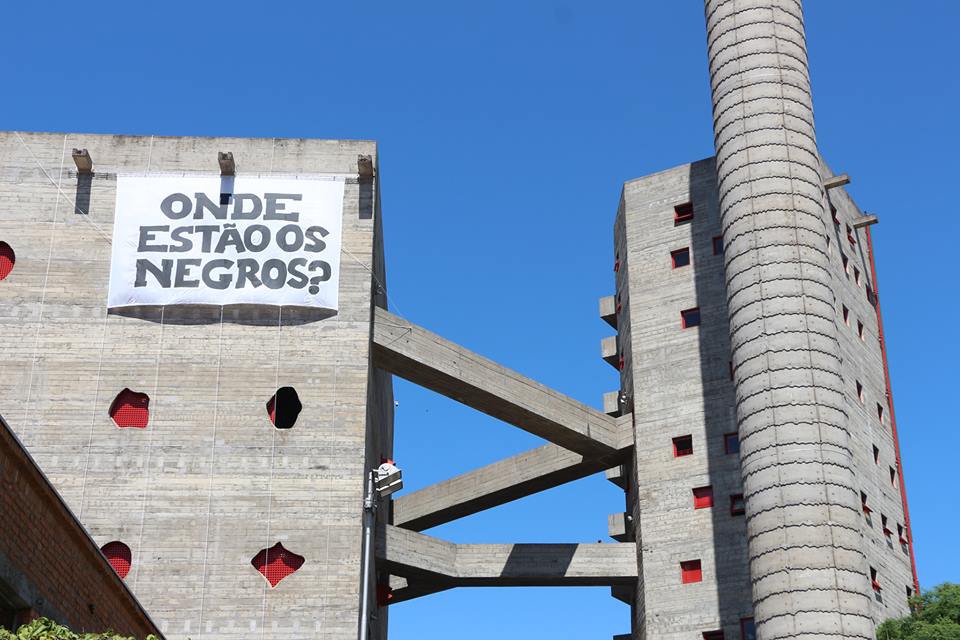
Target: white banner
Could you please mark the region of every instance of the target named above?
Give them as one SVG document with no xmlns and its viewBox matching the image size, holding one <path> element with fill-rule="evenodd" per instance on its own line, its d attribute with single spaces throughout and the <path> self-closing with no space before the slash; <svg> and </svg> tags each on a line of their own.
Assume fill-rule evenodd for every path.
<svg viewBox="0 0 960 640">
<path fill-rule="evenodd" d="M 118 176 L 108 306 L 199 304 L 222 305 L 237 304 L 290 305 L 337 310 L 344 180 L 333 178 L 220 177 L 128 176 Z"/>
</svg>

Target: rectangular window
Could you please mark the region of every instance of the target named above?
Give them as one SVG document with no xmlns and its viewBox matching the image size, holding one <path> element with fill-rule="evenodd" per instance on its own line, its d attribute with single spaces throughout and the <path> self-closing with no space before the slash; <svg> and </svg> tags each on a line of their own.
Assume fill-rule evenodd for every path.
<svg viewBox="0 0 960 640">
<path fill-rule="evenodd" d="M 716 630 L 712 631 L 706 631 L 702 632 L 702 636 L 703 640 L 724 640 L 724 634 L 722 630 Z"/>
<path fill-rule="evenodd" d="M 712 486 L 706 486 L 692 489 L 693 497 L 694 509 L 712 508 L 713 504 L 713 493 Z"/>
<path fill-rule="evenodd" d="M 875 464 L 879 464 L 879 449 L 875 444 L 873 447 L 873 457 Z"/>
<path fill-rule="evenodd" d="M 737 432 L 731 432 L 729 433 L 725 433 L 723 437 L 724 441 L 724 449 L 726 454 L 734 454 L 739 453 L 740 449 L 739 437 Z"/>
<path fill-rule="evenodd" d="M 846 274 L 848 271 L 848 257 L 841 250 L 841 257 L 843 269 Z"/>
<path fill-rule="evenodd" d="M 906 596 L 909 601 L 913 596 L 913 590 L 910 586 L 906 586 Z"/>
<path fill-rule="evenodd" d="M 688 309 L 681 311 L 682 328 L 692 328 L 700 325 L 700 311 L 698 307 Z"/>
<path fill-rule="evenodd" d="M 692 435 L 685 435 L 683 436 L 676 437 L 672 439 L 673 445 L 674 457 L 680 457 L 694 454 L 693 453 Z"/>
<path fill-rule="evenodd" d="M 862 322 L 858 320 L 857 325 L 857 329 L 858 337 L 862 340 L 864 340 L 864 326 Z"/>
<path fill-rule="evenodd" d="M 716 236 L 712 238 L 713 255 L 723 255 L 724 251 L 723 239 L 722 236 Z"/>
<path fill-rule="evenodd" d="M 849 223 L 846 228 L 847 239 L 851 245 L 856 245 L 856 240 L 854 236 L 854 232 Z"/>
<path fill-rule="evenodd" d="M 745 503 L 743 494 L 735 494 L 730 496 L 730 512 L 731 516 L 745 515 Z"/>
<path fill-rule="evenodd" d="M 671 258 L 672 268 L 675 269 L 687 266 L 690 264 L 690 253 L 689 248 L 686 247 L 678 249 L 671 252 Z"/>
<path fill-rule="evenodd" d="M 677 225 L 692 221 L 694 214 L 693 204 L 688 202 L 674 206 L 674 219 L 675 225 Z"/>
<path fill-rule="evenodd" d="M 888 526 L 888 520 L 885 515 L 881 514 L 881 519 L 882 531 L 884 535 L 888 538 L 892 536 L 892 532 Z"/>
<path fill-rule="evenodd" d="M 870 566 L 870 573 L 871 585 L 874 591 L 878 592 L 881 591 L 881 586 L 878 579 L 878 574 L 876 569 Z"/>
<path fill-rule="evenodd" d="M 680 564 L 681 574 L 681 580 L 682 584 L 686 584 L 700 582 L 702 581 L 702 577 L 701 560 L 697 559 L 695 560 L 682 561 Z"/>
<path fill-rule="evenodd" d="M 897 524 L 898 539 L 901 545 L 907 545 L 908 543 L 903 525 Z"/>
<path fill-rule="evenodd" d="M 740 622 L 741 634 L 741 640 L 756 640 L 756 633 L 754 619 L 755 618 L 750 617 L 746 618 L 742 618 Z"/>
<path fill-rule="evenodd" d="M 872 509 L 868 506 L 867 502 L 868 498 L 866 493 L 861 491 L 861 504 L 863 513 L 868 516 L 872 513 Z"/>
<path fill-rule="evenodd" d="M 890 478 L 891 486 L 896 487 L 897 473 L 896 468 L 891 466 L 889 469 L 889 474 Z"/>
<path fill-rule="evenodd" d="M 864 400 L 863 393 L 863 388 L 862 384 L 858 381 L 856 381 L 856 394 L 859 401 L 863 404 Z"/>
<path fill-rule="evenodd" d="M 843 321 L 845 325 L 849 326 L 849 309 L 844 305 L 842 305 L 842 315 Z"/>
</svg>

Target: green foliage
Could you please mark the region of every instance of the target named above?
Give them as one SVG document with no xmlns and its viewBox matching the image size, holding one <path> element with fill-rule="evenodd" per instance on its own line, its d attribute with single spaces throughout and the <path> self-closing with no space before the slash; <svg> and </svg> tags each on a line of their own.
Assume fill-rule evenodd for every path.
<svg viewBox="0 0 960 640">
<path fill-rule="evenodd" d="M 944 583 L 911 600 L 913 614 L 908 617 L 886 621 L 877 628 L 877 640 L 960 640 L 960 584 Z"/>
<path fill-rule="evenodd" d="M 47 618 L 38 618 L 18 628 L 15 634 L 0 627 L 0 640 L 134 640 L 130 638 L 120 636 L 109 632 L 96 634 L 76 634 L 69 629 Z M 144 640 L 157 640 L 156 636 L 150 635 Z"/>
</svg>

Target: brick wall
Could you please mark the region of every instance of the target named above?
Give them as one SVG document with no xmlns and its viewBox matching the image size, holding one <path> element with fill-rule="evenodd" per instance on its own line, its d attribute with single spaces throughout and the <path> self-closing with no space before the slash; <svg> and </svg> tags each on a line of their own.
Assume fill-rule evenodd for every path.
<svg viewBox="0 0 960 640">
<path fill-rule="evenodd" d="M 2 419 L 0 417 L 0 515 L 0 582 L 4 583 L 5 599 L 15 607 L 22 609 L 18 617 L 21 623 L 38 616 L 49 617 L 77 631 L 99 631 L 112 630 L 139 638 L 158 631 L 143 609 L 127 588 Z"/>
</svg>

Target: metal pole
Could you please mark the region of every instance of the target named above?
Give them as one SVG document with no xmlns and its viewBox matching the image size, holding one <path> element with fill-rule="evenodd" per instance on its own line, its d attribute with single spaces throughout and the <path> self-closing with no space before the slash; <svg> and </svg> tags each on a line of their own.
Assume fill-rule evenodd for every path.
<svg viewBox="0 0 960 640">
<path fill-rule="evenodd" d="M 359 631 L 358 640 L 368 640 L 368 629 L 372 548 L 372 534 L 375 523 L 375 517 L 376 507 L 374 487 L 374 471 L 369 471 L 366 492 L 363 505 L 364 512 L 363 521 L 362 577 L 361 602 Z"/>
</svg>

